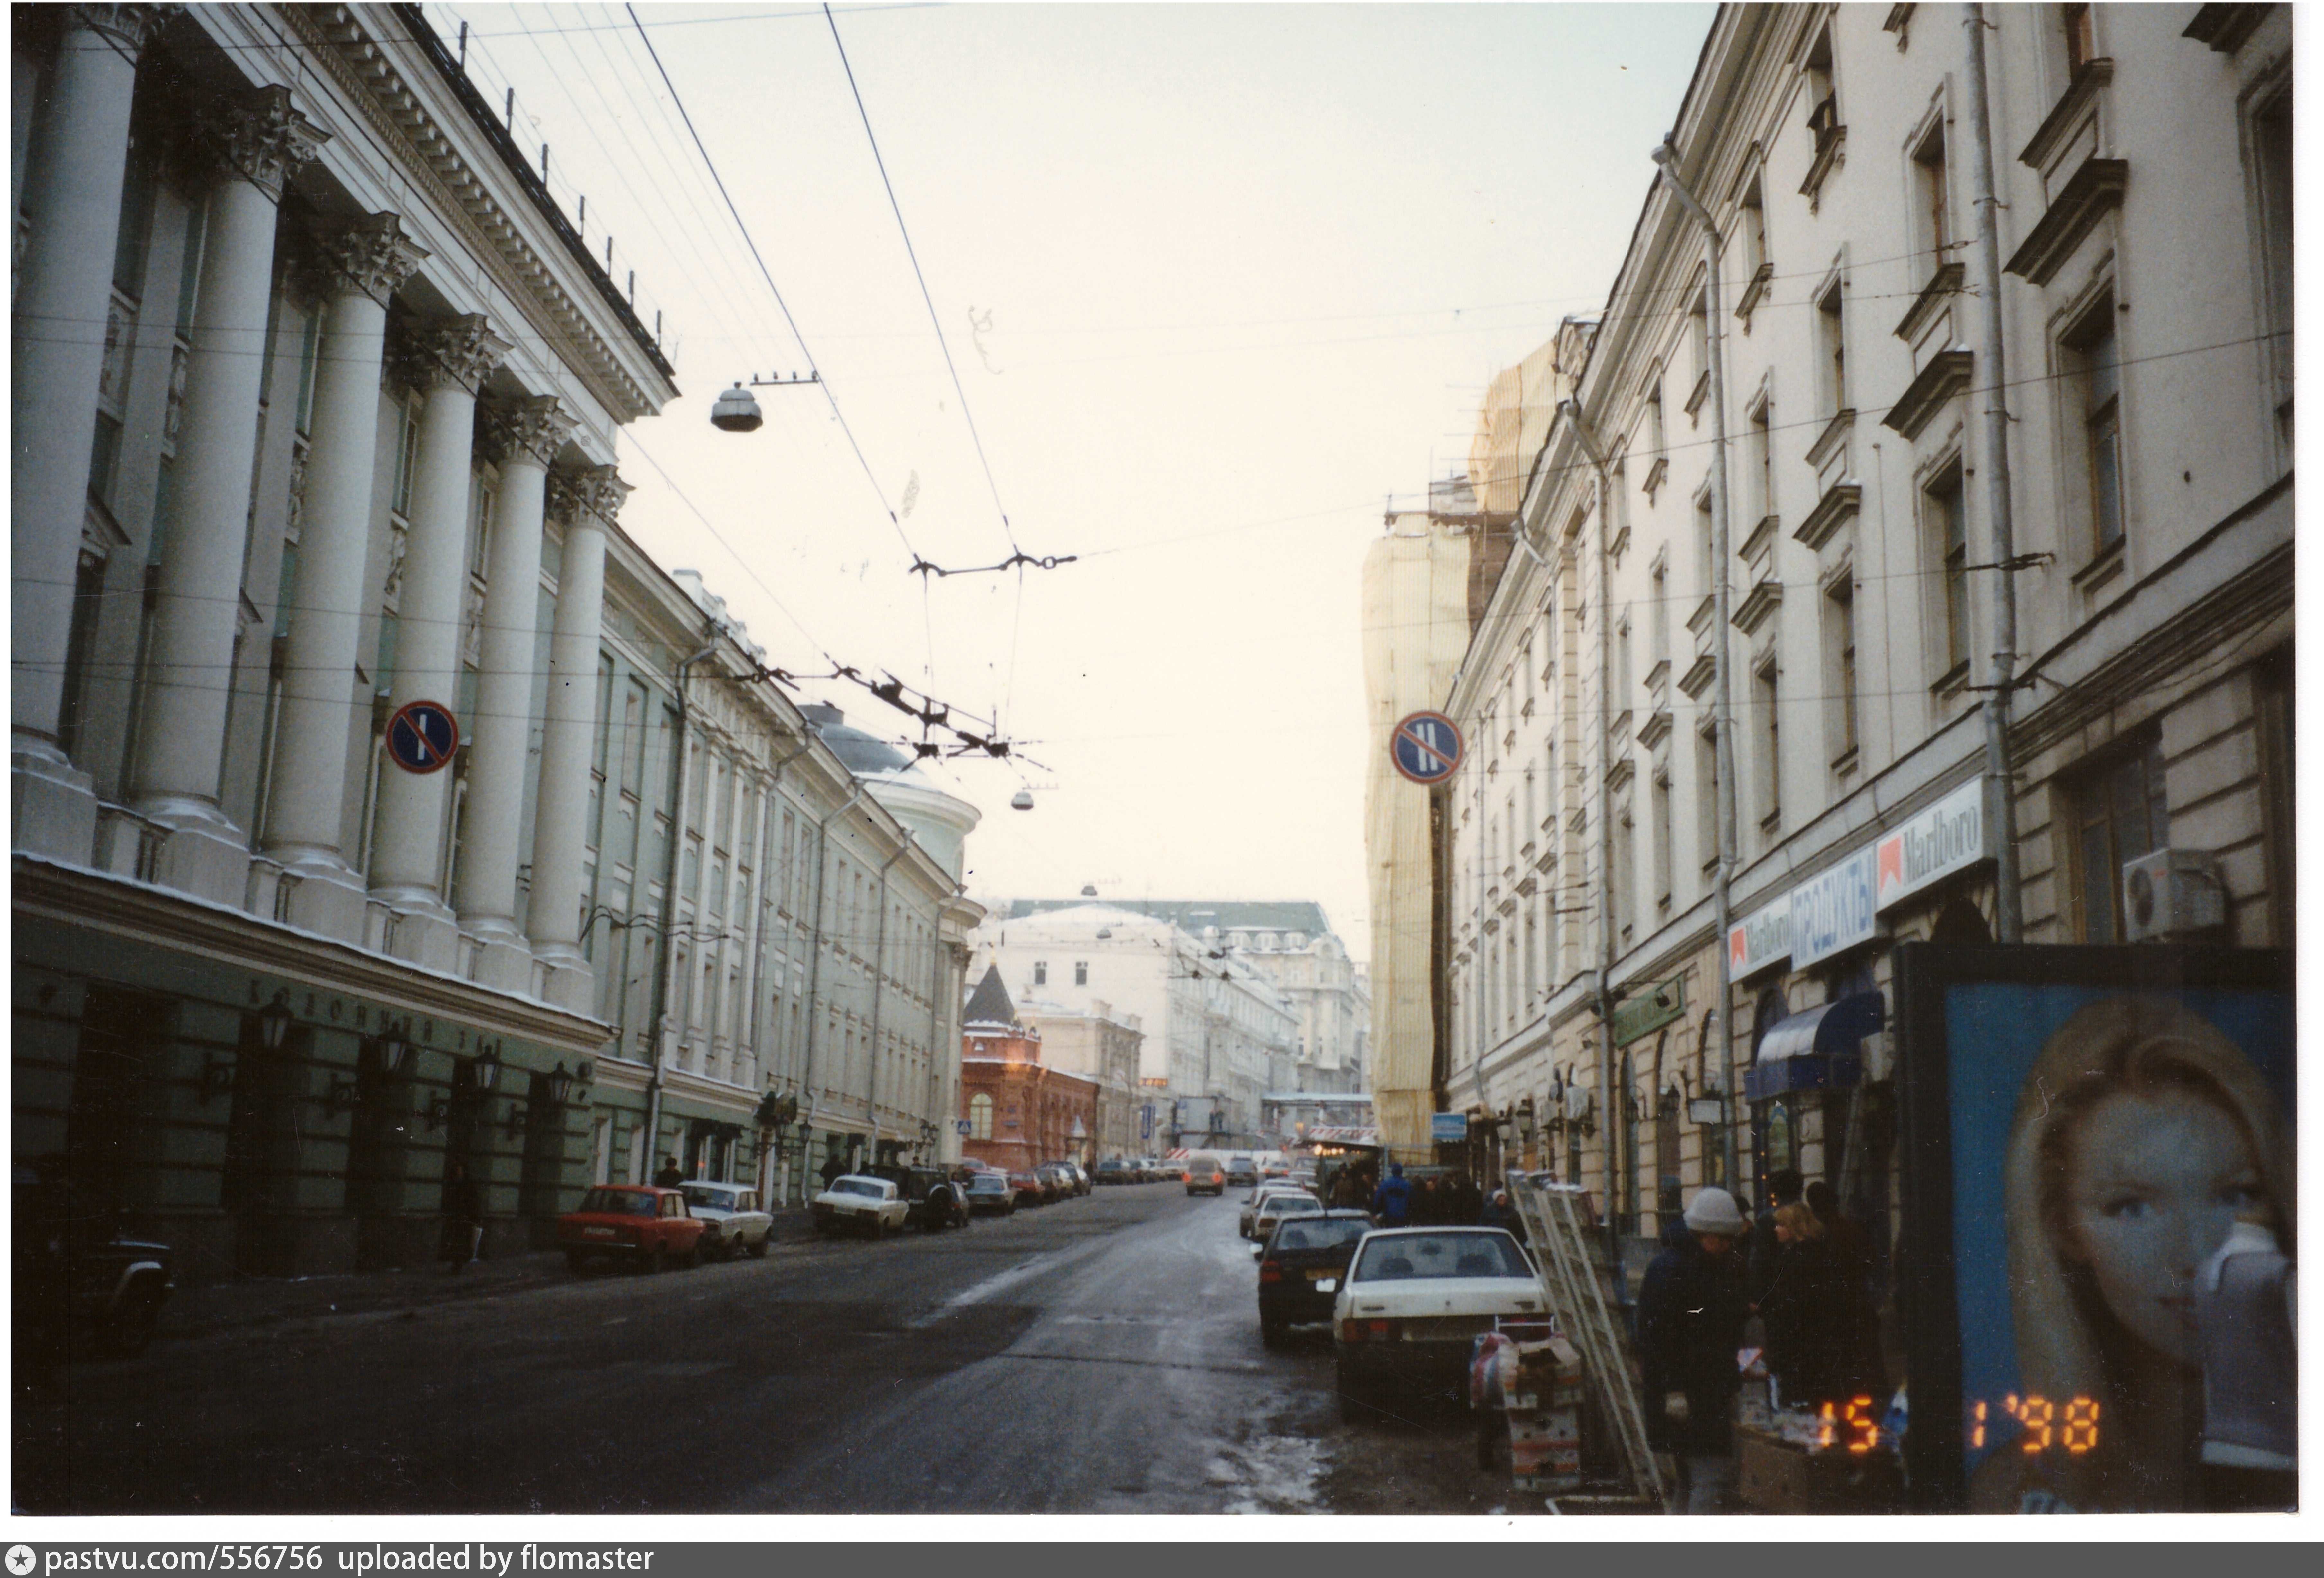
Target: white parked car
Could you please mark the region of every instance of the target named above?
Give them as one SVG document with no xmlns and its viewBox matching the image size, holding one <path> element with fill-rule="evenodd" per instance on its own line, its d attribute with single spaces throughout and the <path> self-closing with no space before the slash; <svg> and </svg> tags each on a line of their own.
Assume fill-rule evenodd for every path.
<svg viewBox="0 0 2324 1578">
<path fill-rule="evenodd" d="M 1325 1207 L 1313 1195 L 1303 1191 L 1277 1190 L 1268 1193 L 1256 1208 L 1250 1237 L 1263 1245 L 1277 1224 L 1287 1217 L 1322 1213 Z"/>
<path fill-rule="evenodd" d="M 1536 1268 L 1510 1232 L 1496 1228 L 1425 1227 L 1371 1231 L 1358 1245 L 1333 1308 L 1337 1383 L 1343 1419 L 1355 1423 L 1373 1411 L 1372 1396 L 1386 1389 L 1416 1387 L 1456 1390 L 1464 1381 L 1473 1337 L 1494 1327 L 1496 1317 L 1539 1315 L 1546 1306 Z"/>
<path fill-rule="evenodd" d="M 700 1243 L 701 1252 L 707 1258 L 727 1259 L 742 1250 L 761 1258 L 767 1254 L 772 1223 L 770 1214 L 761 1208 L 758 1191 L 754 1186 L 738 1184 L 689 1181 L 681 1186 L 692 1215 L 708 1223 Z"/>
<path fill-rule="evenodd" d="M 809 1203 L 816 1230 L 824 1236 L 841 1231 L 852 1231 L 878 1239 L 904 1227 L 909 1208 L 892 1181 L 859 1175 L 842 1175 Z"/>
<path fill-rule="evenodd" d="M 1257 1223 L 1259 1215 L 1270 1199 L 1286 1195 L 1306 1198 L 1313 1203 L 1314 1196 L 1286 1184 L 1274 1183 L 1260 1185 L 1253 1188 L 1241 1207 L 1239 1222 L 1239 1232 L 1246 1239 L 1262 1235 L 1258 1232 Z M 1319 1209 L 1321 1202 L 1314 1202 Z"/>
</svg>

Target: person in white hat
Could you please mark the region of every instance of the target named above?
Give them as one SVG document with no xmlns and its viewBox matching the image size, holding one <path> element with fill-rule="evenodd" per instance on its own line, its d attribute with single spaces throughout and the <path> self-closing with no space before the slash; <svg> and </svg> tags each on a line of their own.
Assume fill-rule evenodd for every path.
<svg viewBox="0 0 2324 1578">
<path fill-rule="evenodd" d="M 1707 1186 L 1688 1203 L 1682 1220 L 1665 1230 L 1663 1248 L 1646 1271 L 1636 1312 L 1637 1344 L 1644 1373 L 1644 1403 L 1650 1446 L 1674 1453 L 1679 1461 L 1685 1512 L 1720 1512 L 1735 1472 L 1730 1403 L 1740 1384 L 1737 1359 L 1748 1311 L 1739 1257 L 1731 1250 L 1748 1228 L 1733 1197 L 1723 1188 Z"/>
</svg>

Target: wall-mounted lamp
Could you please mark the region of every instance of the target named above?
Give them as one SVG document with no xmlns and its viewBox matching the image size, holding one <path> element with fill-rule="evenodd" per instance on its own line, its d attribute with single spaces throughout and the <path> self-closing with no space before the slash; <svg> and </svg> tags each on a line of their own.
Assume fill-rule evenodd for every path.
<svg viewBox="0 0 2324 1578">
<path fill-rule="evenodd" d="M 514 1140 L 523 1130 L 528 1113 L 527 1105 L 512 1099 L 508 1103 L 502 1128 L 504 1137 Z"/>
<path fill-rule="evenodd" d="M 576 1084 L 576 1078 L 567 1072 L 560 1059 L 548 1078 L 548 1097 L 552 1104 L 562 1107 L 570 1101 Z"/>
<path fill-rule="evenodd" d="M 475 1061 L 474 1076 L 476 1090 L 488 1094 L 494 1089 L 502 1067 L 496 1045 Z"/>
<path fill-rule="evenodd" d="M 292 1020 L 292 1014 L 287 1004 L 287 992 L 278 991 L 257 1015 L 260 1044 L 269 1053 L 280 1052 L 285 1044 Z"/>
<path fill-rule="evenodd" d="M 232 1060 L 221 1060 L 213 1053 L 206 1056 L 200 1079 L 200 1099 L 206 1102 L 230 1095 L 234 1083 L 235 1066 Z"/>
</svg>

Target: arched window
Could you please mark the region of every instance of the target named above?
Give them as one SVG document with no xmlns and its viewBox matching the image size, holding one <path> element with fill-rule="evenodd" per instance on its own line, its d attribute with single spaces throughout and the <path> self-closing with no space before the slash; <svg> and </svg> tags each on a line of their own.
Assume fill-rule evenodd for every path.
<svg viewBox="0 0 2324 1578">
<path fill-rule="evenodd" d="M 1618 1232 L 1634 1235 L 1639 1232 L 1640 1104 L 1635 1081 L 1635 1071 L 1631 1056 L 1626 1052 L 1621 1058 L 1618 1099 L 1621 1104 L 1617 1177 L 1618 1191 L 1617 1211 Z"/>
<path fill-rule="evenodd" d="M 1681 1130 L 1680 1127 L 1681 1103 L 1671 1051 L 1669 1031 L 1665 1029 L 1658 1038 L 1655 1060 L 1655 1206 L 1658 1231 L 1676 1220 L 1682 1209 Z"/>
<path fill-rule="evenodd" d="M 992 1137 L 993 1100 L 989 1094 L 980 1093 L 972 1096 L 969 1103 L 970 1139 L 990 1140 Z"/>
</svg>

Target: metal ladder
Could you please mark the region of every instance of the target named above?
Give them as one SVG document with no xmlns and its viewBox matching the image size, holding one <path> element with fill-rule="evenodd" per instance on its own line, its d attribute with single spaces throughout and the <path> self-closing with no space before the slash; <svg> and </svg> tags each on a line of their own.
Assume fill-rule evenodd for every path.
<svg viewBox="0 0 2324 1578">
<path fill-rule="evenodd" d="M 1586 1382 L 1614 1431 L 1633 1492 L 1661 1503 L 1665 1489 L 1646 1437 L 1645 1420 L 1628 1362 L 1627 1344 L 1610 1308 L 1602 1269 L 1591 1253 L 1591 1238 L 1578 1209 L 1587 1192 L 1582 1186 L 1535 1180 L 1512 1168 L 1506 1183 L 1536 1253 L 1546 1302 L 1562 1332 L 1576 1347 L 1583 1359 Z"/>
</svg>

